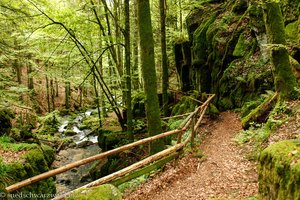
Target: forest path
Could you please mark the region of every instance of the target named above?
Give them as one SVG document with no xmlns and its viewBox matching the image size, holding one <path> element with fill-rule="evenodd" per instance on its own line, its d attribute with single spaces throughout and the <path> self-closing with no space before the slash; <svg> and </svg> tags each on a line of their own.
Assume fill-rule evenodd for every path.
<svg viewBox="0 0 300 200">
<path fill-rule="evenodd" d="M 175 168 L 170 164 L 166 166 L 164 170 L 155 175 L 145 183 L 139 186 L 135 192 L 125 195 L 123 199 L 162 200 L 183 200 L 187 199 L 204 200 L 212 198 L 231 198 L 240 199 L 255 195 L 258 190 L 256 163 L 246 159 L 244 151 L 232 140 L 238 132 L 242 130 L 241 124 L 237 114 L 230 112 L 225 112 L 220 114 L 217 120 L 207 123 L 200 127 L 199 132 L 209 133 L 201 144 L 195 148 L 202 149 L 205 159 L 200 159 L 191 153 L 180 160 L 178 164 Z"/>
</svg>

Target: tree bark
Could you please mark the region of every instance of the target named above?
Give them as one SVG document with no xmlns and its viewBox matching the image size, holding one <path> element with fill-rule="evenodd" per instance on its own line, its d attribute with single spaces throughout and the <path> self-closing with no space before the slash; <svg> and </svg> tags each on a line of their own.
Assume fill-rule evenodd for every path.
<svg viewBox="0 0 300 200">
<path fill-rule="evenodd" d="M 66 109 L 70 109 L 70 92 L 71 94 L 70 89 L 70 83 L 71 82 L 67 81 L 65 83 L 65 107 Z"/>
<path fill-rule="evenodd" d="M 32 90 L 33 88 L 34 90 L 34 84 L 32 74 L 31 76 L 32 71 L 32 67 L 30 62 L 28 62 L 27 67 L 27 83 L 28 89 Z M 31 56 L 29 55 L 27 59 L 30 60 L 31 60 Z"/>
<path fill-rule="evenodd" d="M 131 96 L 131 61 L 130 42 L 130 19 L 129 0 L 124 0 L 124 10 L 125 28 L 124 32 L 125 44 L 125 59 L 126 79 L 126 100 L 127 128 L 127 133 L 128 131 L 130 141 L 134 141 L 133 130 L 133 117 L 132 113 Z"/>
<path fill-rule="evenodd" d="M 51 97 L 52 111 L 56 110 L 55 109 L 55 92 L 53 83 L 53 79 L 51 79 L 50 82 L 50 89 Z"/>
<path fill-rule="evenodd" d="M 146 113 L 148 128 L 148 132 L 150 136 L 155 135 L 161 133 L 162 129 L 161 130 L 160 112 L 159 103 L 157 93 L 157 86 L 155 66 L 154 53 L 154 42 L 151 22 L 151 18 L 149 0 L 138 0 L 138 19 L 139 23 L 138 25 L 140 36 L 140 49 L 142 73 L 144 81 L 144 87 L 146 98 L 145 104 L 146 108 Z M 164 148 L 164 144 L 163 140 L 157 140 L 159 141 L 152 142 L 150 146 L 150 153 L 153 154 L 160 151 Z"/>
<path fill-rule="evenodd" d="M 161 27 L 161 43 L 162 67 L 162 96 L 163 112 L 164 116 L 167 116 L 168 112 L 168 68 L 168 64 L 166 44 L 166 26 L 165 22 L 166 16 L 166 0 L 160 0 L 160 13 L 161 21 L 160 19 Z"/>
<path fill-rule="evenodd" d="M 48 111 L 50 114 L 51 110 L 50 98 L 49 83 L 48 76 L 46 74 L 45 78 L 46 82 L 46 91 L 47 105 Z"/>
<path fill-rule="evenodd" d="M 280 95 L 280 100 L 287 100 L 294 99 L 298 97 L 298 93 L 295 89 L 297 85 L 296 80 L 294 75 L 290 64 L 288 52 L 285 45 L 286 45 L 285 37 L 284 22 L 279 3 L 272 1 L 267 1 L 264 5 L 264 13 L 265 25 L 267 33 L 268 41 L 271 45 L 271 59 L 274 66 L 274 78 L 276 90 Z"/>
<path fill-rule="evenodd" d="M 138 40 L 139 36 L 138 29 L 137 8 L 137 0 L 134 0 L 134 12 L 133 10 L 134 16 L 134 25 L 132 45 L 133 47 L 133 62 L 132 77 L 132 81 L 133 89 L 135 90 L 139 90 L 141 85 L 139 82 L 140 78 L 139 67 L 139 55 Z"/>
</svg>

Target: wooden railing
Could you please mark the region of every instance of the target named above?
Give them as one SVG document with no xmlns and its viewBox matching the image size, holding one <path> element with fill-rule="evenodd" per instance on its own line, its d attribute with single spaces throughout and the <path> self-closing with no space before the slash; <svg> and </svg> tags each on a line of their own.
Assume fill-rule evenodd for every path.
<svg viewBox="0 0 300 200">
<path fill-rule="evenodd" d="M 94 161 L 99 160 L 111 155 L 116 154 L 134 147 L 143 144 L 162 138 L 172 135 L 177 134 L 177 144 L 169 148 L 148 157 L 125 168 L 101 178 L 88 184 L 69 192 L 55 198 L 55 200 L 63 199 L 66 197 L 72 195 L 76 191 L 80 189 L 85 188 L 96 186 L 107 183 L 127 174 L 158 160 L 178 151 L 188 144 L 189 141 L 193 145 L 196 130 L 199 126 L 202 120 L 208 106 L 211 101 L 215 95 L 211 94 L 206 101 L 187 116 L 176 130 L 169 131 L 128 144 L 87 158 L 69 164 L 59 168 L 55 169 L 49 171 L 6 187 L 6 191 L 10 193 L 31 184 L 59 174 L 77 167 Z M 190 135 L 182 143 L 182 135 L 183 135 L 190 127 L 191 131 Z"/>
</svg>

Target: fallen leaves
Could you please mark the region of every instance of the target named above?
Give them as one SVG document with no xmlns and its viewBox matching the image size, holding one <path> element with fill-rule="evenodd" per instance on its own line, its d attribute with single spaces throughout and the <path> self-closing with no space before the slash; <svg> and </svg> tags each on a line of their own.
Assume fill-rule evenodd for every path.
<svg viewBox="0 0 300 200">
<path fill-rule="evenodd" d="M 171 164 L 167 165 L 164 170 L 155 175 L 145 183 L 139 186 L 137 190 L 133 193 L 124 195 L 124 199 L 141 199 L 145 200 L 149 199 L 164 200 L 204 199 L 215 198 L 243 198 L 251 196 L 257 193 L 258 189 L 256 166 L 256 162 L 251 162 L 245 159 L 244 155 L 239 146 L 232 142 L 232 138 L 241 130 L 241 125 L 239 119 L 236 114 L 229 112 L 221 114 L 220 119 L 215 123 L 211 122 L 200 128 L 199 133 L 203 131 L 210 133 L 200 146 L 196 147 L 201 149 L 207 159 L 203 160 L 192 156 L 192 153 L 181 159 L 175 167 Z"/>
</svg>

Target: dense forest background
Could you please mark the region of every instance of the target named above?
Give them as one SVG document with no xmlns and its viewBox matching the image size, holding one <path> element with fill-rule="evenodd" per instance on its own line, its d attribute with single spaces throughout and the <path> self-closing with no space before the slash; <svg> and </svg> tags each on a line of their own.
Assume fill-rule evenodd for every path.
<svg viewBox="0 0 300 200">
<path fill-rule="evenodd" d="M 206 113 L 213 118 L 221 111 L 232 110 L 240 112 L 243 128 L 248 130 L 242 138 L 247 142 L 253 140 L 253 129 L 262 128 L 258 146 L 263 144 L 272 131 L 285 121 L 278 118 L 288 115 L 298 116 L 294 110 L 299 110 L 294 100 L 299 99 L 300 67 L 300 5 L 298 0 L 269 1 L 243 0 L 163 0 L 156 1 L 131 0 L 0 0 L 0 152 L 4 154 L 12 150 L 16 152 L 31 149 L 45 155 L 41 159 L 46 166 L 40 170 L 36 164 L 38 160 L 31 161 L 32 174 L 18 174 L 13 181 L 9 179 L 10 170 L 26 170 L 17 165 L 7 168 L 2 166 L 8 161 L 0 158 L 0 189 L 19 179 L 24 179 L 48 170 L 54 159 L 54 150 L 43 145 L 49 145 L 56 149 L 73 148 L 74 142 L 70 138 L 79 133 L 84 132 L 86 136 L 97 135 L 97 142 L 103 151 L 112 149 L 147 136 L 151 136 L 174 129 L 180 124 L 179 120 L 164 121 L 167 117 L 181 115 L 192 112 L 199 103 L 203 103 L 211 93 L 216 95 Z M 140 155 L 155 154 L 173 142 L 170 138 L 153 142 L 149 146 L 109 159 L 106 164 L 98 164 L 91 168 L 90 179 L 95 179 L 113 172 L 135 162 Z M 45 182 L 52 194 L 55 189 L 52 179 Z M 26 157 L 29 161 L 36 152 Z M 84 147 L 92 145 L 85 143 Z"/>
</svg>

